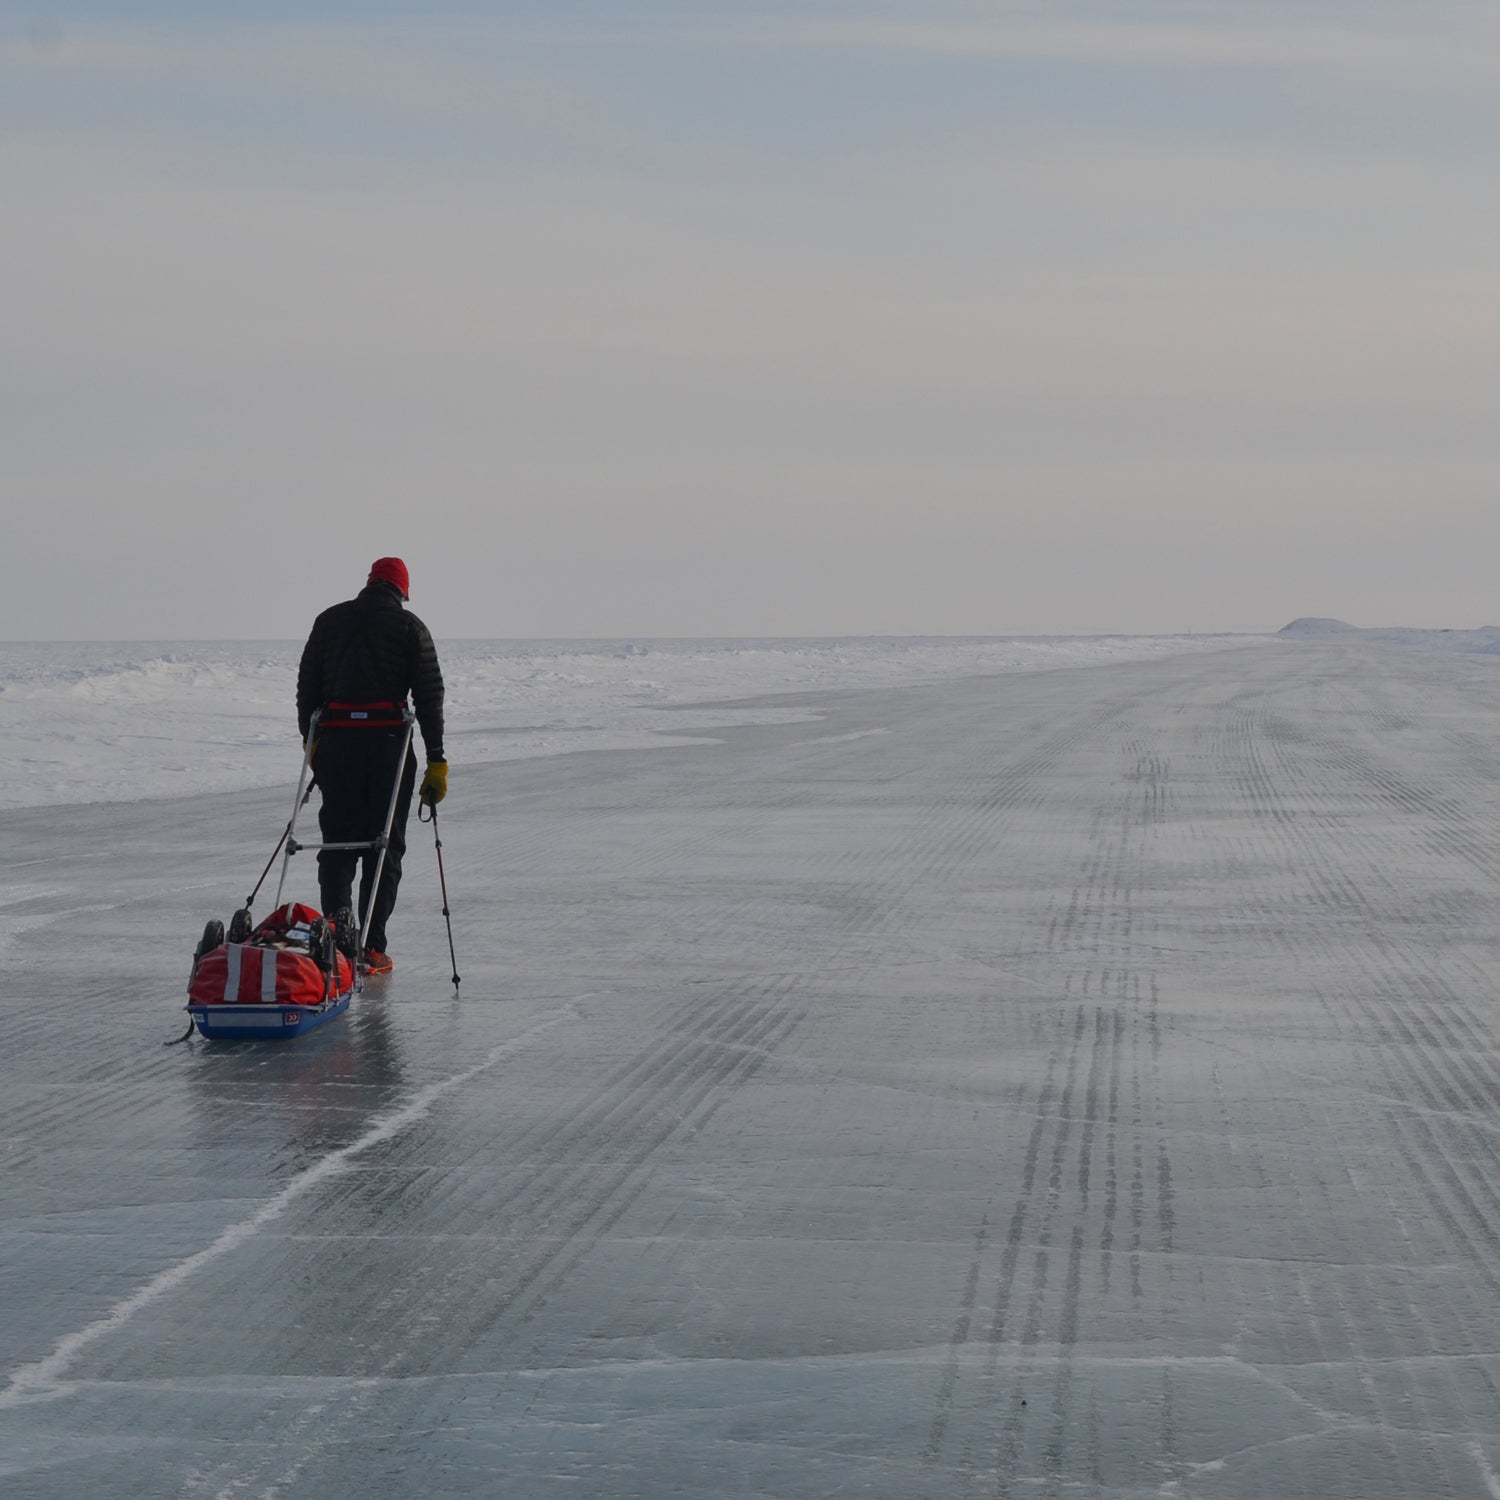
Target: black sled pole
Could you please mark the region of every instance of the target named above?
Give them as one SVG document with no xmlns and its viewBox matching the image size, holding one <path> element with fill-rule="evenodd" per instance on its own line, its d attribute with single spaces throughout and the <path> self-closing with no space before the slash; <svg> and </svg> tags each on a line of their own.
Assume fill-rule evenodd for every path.
<svg viewBox="0 0 1500 1500">
<path fill-rule="evenodd" d="M 451 923 L 451 916 L 442 855 L 442 843 L 439 832 L 436 804 L 423 802 L 419 806 L 418 815 L 419 821 L 428 821 L 433 826 L 442 897 L 442 913 L 445 918 L 452 970 L 451 979 L 457 994 L 460 984 L 460 977 L 457 971 Z M 424 807 L 430 816 L 423 817 Z"/>
<path fill-rule="evenodd" d="M 272 870 L 272 866 L 276 861 L 276 855 L 282 852 L 282 846 L 291 836 L 291 822 L 288 822 L 278 839 L 270 857 L 266 862 L 266 867 L 261 872 L 261 877 L 255 883 L 255 890 L 245 897 L 245 911 L 247 916 L 255 902 L 255 897 L 261 894 L 261 889 Z M 319 780 L 315 776 L 308 784 L 308 790 L 302 793 L 302 800 L 298 803 L 299 807 L 306 807 Z"/>
<path fill-rule="evenodd" d="M 289 820 L 252 891 L 243 904 L 247 912 L 252 906 L 271 869 L 292 831 L 293 822 Z M 315 777 L 307 786 L 305 793 L 301 796 L 299 807 L 306 805 L 318 784 Z"/>
</svg>

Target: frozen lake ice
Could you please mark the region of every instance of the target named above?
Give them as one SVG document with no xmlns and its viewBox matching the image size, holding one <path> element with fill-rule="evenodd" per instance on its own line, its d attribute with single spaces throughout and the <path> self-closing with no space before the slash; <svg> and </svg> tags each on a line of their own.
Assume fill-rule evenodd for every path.
<svg viewBox="0 0 1500 1500">
<path fill-rule="evenodd" d="M 881 1496 L 1492 1497 L 1500 1493 L 1500 1038 L 1494 980 L 1500 937 L 1500 673 L 1494 665 L 1335 640 L 912 686 L 816 691 L 750 705 L 710 743 L 457 766 L 442 822 L 463 993 L 453 992 L 429 839 L 418 828 L 391 940 L 399 966 L 341 1020 L 295 1044 L 160 1044 L 179 1029 L 188 952 L 203 922 L 240 901 L 287 815 L 282 789 L 3 811 L 0 1297 L 0 1491 L 10 1500 L 79 1496 Z"/>
</svg>

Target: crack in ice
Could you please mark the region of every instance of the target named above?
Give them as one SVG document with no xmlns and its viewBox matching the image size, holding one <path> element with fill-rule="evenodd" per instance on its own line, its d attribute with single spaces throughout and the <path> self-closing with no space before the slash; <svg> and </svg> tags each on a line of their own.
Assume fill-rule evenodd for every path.
<svg viewBox="0 0 1500 1500">
<path fill-rule="evenodd" d="M 354 1157 L 393 1138 L 425 1115 L 439 1098 L 487 1071 L 503 1058 L 569 1017 L 571 1007 L 490 1049 L 480 1063 L 421 1089 L 405 1104 L 377 1121 L 360 1138 L 326 1155 L 298 1175 L 253 1214 L 225 1228 L 207 1247 L 169 1266 L 89 1324 L 66 1336 L 43 1359 L 15 1368 L 5 1389 L 0 1391 L 0 1410 L 31 1400 L 49 1399 L 63 1393 L 65 1371 L 85 1348 L 126 1325 L 138 1313 L 169 1294 L 203 1268 L 242 1246 L 307 1192 L 343 1171 Z"/>
</svg>

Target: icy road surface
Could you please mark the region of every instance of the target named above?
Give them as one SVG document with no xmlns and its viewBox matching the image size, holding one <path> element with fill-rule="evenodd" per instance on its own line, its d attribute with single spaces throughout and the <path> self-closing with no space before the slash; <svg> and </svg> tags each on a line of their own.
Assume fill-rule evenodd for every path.
<svg viewBox="0 0 1500 1500">
<path fill-rule="evenodd" d="M 0 1494 L 34 1497 L 499 1497 L 846 1496 L 1490 1497 L 1500 1495 L 1500 687 L 1494 668 L 1365 645 L 1312 644 L 796 700 L 823 718 L 720 730 L 725 743 L 514 762 L 459 771 L 443 822 L 463 992 L 453 999 L 429 836 L 420 828 L 392 938 L 399 969 L 341 1020 L 299 1043 L 160 1046 L 174 1032 L 192 938 L 244 895 L 286 816 L 280 792 L 3 813 L 3 1215 L 0 1219 Z"/>
</svg>

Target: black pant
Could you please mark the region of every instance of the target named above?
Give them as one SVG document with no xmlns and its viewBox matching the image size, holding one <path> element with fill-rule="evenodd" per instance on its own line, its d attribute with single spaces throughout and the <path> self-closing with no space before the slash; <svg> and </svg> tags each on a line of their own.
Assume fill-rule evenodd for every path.
<svg viewBox="0 0 1500 1500">
<path fill-rule="evenodd" d="M 385 860 L 364 945 L 386 952 L 386 924 L 395 904 L 406 844 L 405 833 L 417 768 L 416 756 L 409 750 L 403 767 L 398 764 L 405 732 L 353 727 L 332 727 L 320 733 L 315 762 L 316 777 L 322 794 L 320 825 L 324 842 L 364 842 L 376 839 L 383 829 L 393 786 L 400 771 L 400 785 Z M 322 911 L 330 915 L 352 905 L 351 895 L 356 865 L 362 863 L 358 917 L 368 909 L 379 849 L 360 850 L 320 850 L 318 858 Z"/>
</svg>

